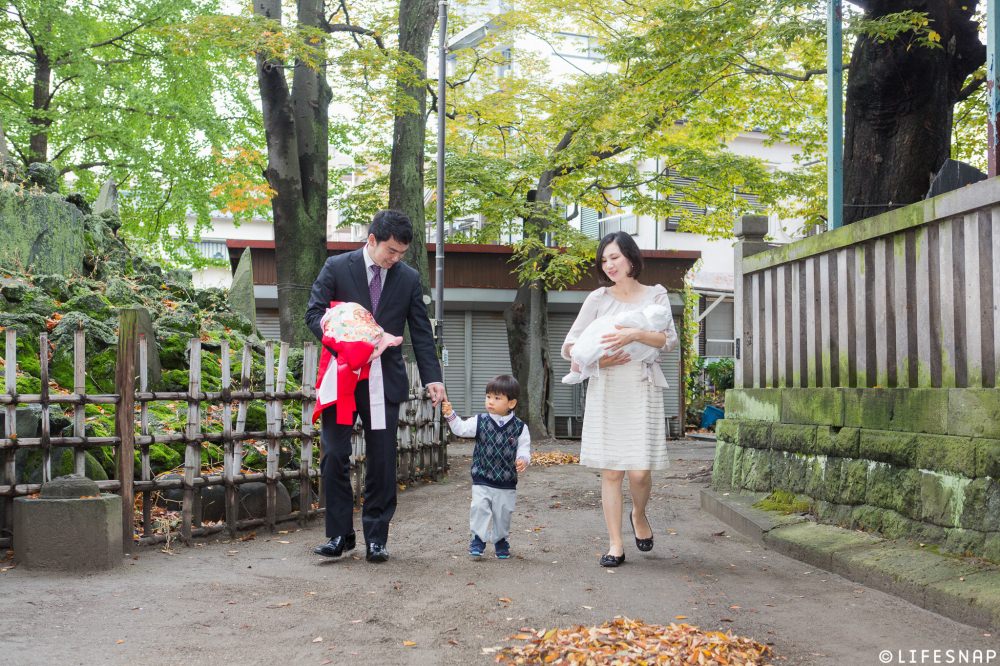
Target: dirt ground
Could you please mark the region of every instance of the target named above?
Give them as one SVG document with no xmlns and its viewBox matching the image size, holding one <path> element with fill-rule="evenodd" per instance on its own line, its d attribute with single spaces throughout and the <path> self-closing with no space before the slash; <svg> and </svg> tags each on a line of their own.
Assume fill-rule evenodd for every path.
<svg viewBox="0 0 1000 666">
<path fill-rule="evenodd" d="M 472 561 L 467 557 L 470 445 L 451 446 L 452 474 L 446 482 L 411 487 L 402 493 L 389 538 L 390 561 L 379 566 L 365 562 L 362 548 L 335 562 L 312 555 L 311 548 L 324 541 L 322 524 L 278 535 L 258 531 L 255 539 L 243 541 L 212 540 L 168 554 L 157 548 L 138 549 L 122 570 L 83 577 L 56 577 L 14 568 L 0 575 L 0 664 L 218 664 L 238 663 L 337 664 L 492 664 L 493 650 L 521 627 L 544 628 L 599 624 L 619 614 L 665 625 L 679 615 L 700 628 L 728 630 L 773 645 L 775 664 L 878 664 L 880 650 L 996 648 L 1000 639 L 754 545 L 699 509 L 698 491 L 707 484 L 713 443 L 686 441 L 671 443 L 672 468 L 656 473 L 649 515 L 657 543 L 651 554 L 637 552 L 626 523 L 626 564 L 614 571 L 597 565 L 606 545 L 596 472 L 576 465 L 532 468 L 522 475 L 512 530 L 513 559 Z M 535 449 L 579 452 L 573 443 L 561 442 Z"/>
</svg>

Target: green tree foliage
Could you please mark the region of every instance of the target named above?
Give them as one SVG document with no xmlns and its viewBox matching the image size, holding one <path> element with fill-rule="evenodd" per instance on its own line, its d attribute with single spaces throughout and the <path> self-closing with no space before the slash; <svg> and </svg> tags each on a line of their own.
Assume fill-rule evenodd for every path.
<svg viewBox="0 0 1000 666">
<path fill-rule="evenodd" d="M 11 157 L 26 165 L 33 162 L 50 162 L 63 178 L 63 185 L 93 197 L 104 178 L 113 177 L 120 185 L 125 234 L 140 241 L 165 241 L 168 228 L 175 224 L 183 235 L 196 234 L 208 224 L 211 209 L 226 207 L 227 202 L 266 197 L 267 192 L 218 187 L 232 180 L 234 172 L 258 170 L 252 151 L 259 146 L 260 118 L 248 94 L 247 73 L 240 71 L 241 60 L 219 50 L 213 42 L 181 28 L 218 9 L 215 0 L 96 0 L 84 2 L 57 0 L 7 0 L 0 14 L 0 75 L 5 84 L 0 92 L 0 126 L 5 134 L 4 145 Z M 195 213 L 198 221 L 192 230 L 183 225 L 188 212 Z M 183 239 L 167 249 L 180 250 L 190 244 Z"/>
</svg>

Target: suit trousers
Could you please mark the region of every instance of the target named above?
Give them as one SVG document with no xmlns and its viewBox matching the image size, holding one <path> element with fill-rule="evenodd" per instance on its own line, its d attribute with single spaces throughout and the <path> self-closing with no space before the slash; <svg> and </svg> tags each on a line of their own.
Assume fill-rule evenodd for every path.
<svg viewBox="0 0 1000 666">
<path fill-rule="evenodd" d="M 364 380 L 357 385 L 355 394 L 357 409 L 363 424 L 366 448 L 362 519 L 363 532 L 366 543 L 387 544 L 389 524 L 395 511 L 397 487 L 396 474 L 397 448 L 397 431 L 400 403 L 385 402 L 386 426 L 385 430 L 371 430 L 369 382 Z M 337 425 L 335 415 L 336 405 L 332 406 L 323 411 L 321 438 L 323 453 L 321 464 L 326 506 L 326 537 L 331 538 L 354 532 L 353 517 L 354 497 L 350 474 L 351 441 L 353 426 Z"/>
</svg>

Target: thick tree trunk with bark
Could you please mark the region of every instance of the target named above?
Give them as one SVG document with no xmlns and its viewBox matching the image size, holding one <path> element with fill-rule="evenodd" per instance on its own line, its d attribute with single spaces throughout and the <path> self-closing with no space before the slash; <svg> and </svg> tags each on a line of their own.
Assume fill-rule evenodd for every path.
<svg viewBox="0 0 1000 666">
<path fill-rule="evenodd" d="M 548 349 L 548 321 L 547 290 L 543 284 L 536 281 L 519 287 L 515 300 L 505 312 L 509 349 L 512 371 L 521 386 L 521 396 L 516 410 L 519 417 L 527 423 L 533 439 L 544 439 L 554 434 L 554 417 L 551 400 L 552 367 Z M 550 206 L 552 194 L 551 185 L 553 172 L 547 171 L 540 176 L 533 204 L 537 210 L 542 210 Z M 540 216 L 529 221 L 524 227 L 542 235 L 548 225 L 547 218 Z"/>
<path fill-rule="evenodd" d="M 331 95 L 322 71 L 313 70 L 301 63 L 296 63 L 293 89 L 289 90 L 282 63 L 269 60 L 258 54 L 257 67 L 268 152 L 268 163 L 265 176 L 276 194 L 272 200 L 281 340 L 296 343 L 313 337 L 303 322 L 310 288 L 326 258 L 327 182 L 328 159 L 327 150 L 328 107 Z M 299 22 L 317 27 L 322 16 L 322 0 L 300 0 L 298 7 Z M 280 0 L 256 0 L 253 6 L 256 14 L 281 21 Z"/>
<path fill-rule="evenodd" d="M 32 107 L 35 114 L 29 119 L 35 130 L 30 134 L 28 161 L 33 162 L 43 163 L 48 161 L 48 134 L 52 121 L 43 114 L 49 107 L 52 68 L 49 56 L 41 47 L 36 47 L 35 53 L 33 98 Z"/>
<path fill-rule="evenodd" d="M 882 44 L 874 37 L 859 36 L 851 58 L 846 98 L 844 162 L 844 223 L 851 223 L 922 199 L 927 193 L 932 176 L 949 156 L 954 104 L 960 100 L 965 80 L 985 61 L 985 48 L 978 39 L 978 25 L 972 18 L 977 2 L 973 0 L 874 0 L 856 3 L 864 9 L 866 18 L 876 18 L 905 10 L 926 11 L 931 22 L 929 27 L 940 35 L 942 48 L 930 49 L 911 44 L 912 35 L 906 34 Z"/>
<path fill-rule="evenodd" d="M 429 294 L 429 272 L 425 239 L 426 229 L 424 198 L 425 185 L 424 168 L 426 125 L 426 86 L 428 47 L 437 17 L 437 3 L 433 0 L 401 0 L 399 10 L 399 49 L 419 62 L 418 70 L 414 72 L 417 82 L 413 85 L 400 84 L 397 94 L 411 98 L 416 107 L 412 111 L 395 117 L 389 181 L 389 207 L 406 213 L 413 224 L 414 238 L 405 260 L 420 273 L 425 292 Z"/>
</svg>

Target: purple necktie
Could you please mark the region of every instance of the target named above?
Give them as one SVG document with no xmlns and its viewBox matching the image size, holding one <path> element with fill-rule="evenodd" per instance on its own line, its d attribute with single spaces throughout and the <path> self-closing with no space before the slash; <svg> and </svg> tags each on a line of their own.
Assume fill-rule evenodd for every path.
<svg viewBox="0 0 1000 666">
<path fill-rule="evenodd" d="M 382 289 L 381 267 L 377 265 L 372 265 L 369 269 L 373 272 L 373 276 L 369 284 L 370 295 L 372 306 L 372 315 L 376 312 L 379 302 Z"/>
</svg>

